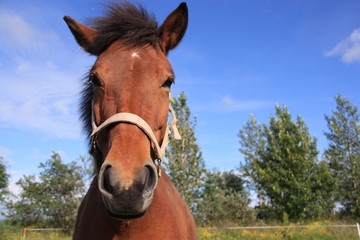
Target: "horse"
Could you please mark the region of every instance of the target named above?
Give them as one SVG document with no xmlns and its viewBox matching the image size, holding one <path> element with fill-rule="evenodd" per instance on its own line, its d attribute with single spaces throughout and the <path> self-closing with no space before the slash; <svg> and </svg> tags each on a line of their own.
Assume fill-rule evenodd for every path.
<svg viewBox="0 0 360 240">
<path fill-rule="evenodd" d="M 175 75 L 167 57 L 169 51 L 175 48 L 184 36 L 188 23 L 188 11 L 186 3 L 181 3 L 165 20 L 159 28 L 155 17 L 141 6 L 126 1 L 107 4 L 107 9 L 104 16 L 91 19 L 90 24 L 84 25 L 69 16 L 63 16 L 77 43 L 88 53 L 97 57 L 85 80 L 80 101 L 80 116 L 91 147 L 91 151 L 95 164 L 95 174 L 89 189 L 79 207 L 73 236 L 75 240 L 89 240 L 178 239 L 196 239 L 196 231 L 194 219 L 187 205 L 165 172 L 161 174 L 160 165 L 163 157 L 169 132 L 168 122 L 170 89 L 175 79 Z"/>
</svg>

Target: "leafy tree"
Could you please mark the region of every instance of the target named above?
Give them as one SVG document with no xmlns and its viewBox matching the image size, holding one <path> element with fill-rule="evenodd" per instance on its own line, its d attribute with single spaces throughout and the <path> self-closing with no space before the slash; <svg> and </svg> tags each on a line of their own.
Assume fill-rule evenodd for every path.
<svg viewBox="0 0 360 240">
<path fill-rule="evenodd" d="M 166 154 L 168 160 L 165 163 L 165 167 L 174 184 L 190 207 L 193 212 L 195 212 L 196 206 L 200 198 L 201 188 L 203 184 L 203 177 L 205 170 L 205 164 L 199 147 L 197 144 L 194 130 L 196 125 L 196 117 L 192 122 L 190 119 L 190 110 L 187 104 L 187 100 L 185 95 L 182 91 L 177 99 L 175 98 L 170 102 L 177 116 L 177 127 L 181 136 L 181 140 L 174 140 L 172 133 L 170 137 L 170 142 Z"/>
<path fill-rule="evenodd" d="M 223 181 L 223 186 L 220 187 L 223 189 L 227 189 L 233 192 L 241 193 L 246 195 L 247 193 L 245 189 L 244 188 L 244 182 L 240 175 L 235 173 L 234 170 L 229 170 L 231 171 L 225 171 L 221 174 Z"/>
<path fill-rule="evenodd" d="M 23 226 L 27 226 L 31 225 L 62 228 L 72 230 L 76 215 L 78 206 L 85 190 L 82 178 L 82 170 L 74 161 L 68 164 L 63 163 L 59 154 L 53 153 L 50 160 L 40 164 L 41 171 L 38 178 L 34 175 L 24 176 L 16 183 L 21 189 L 21 192 L 17 199 L 10 199 L 6 204 L 8 211 L 7 216 L 9 220 L 20 224 Z"/>
<path fill-rule="evenodd" d="M 344 214 L 356 217 L 360 217 L 360 120 L 357 106 L 350 103 L 349 100 L 342 98 L 340 94 L 335 97 L 336 105 L 336 109 L 333 111 L 331 116 L 325 115 L 329 131 L 325 133 L 325 135 L 329 142 L 329 147 L 325 150 L 324 155 L 325 158 L 329 164 L 333 178 L 336 179 L 337 195 L 337 200 L 341 203 L 344 208 Z"/>
<path fill-rule="evenodd" d="M 262 158 L 261 154 L 265 148 L 266 140 L 264 132 L 265 126 L 257 122 L 253 115 L 250 114 L 248 123 L 240 129 L 238 136 L 240 139 L 240 144 L 241 146 L 239 150 L 244 156 L 244 164 L 240 163 L 240 170 L 245 178 L 250 190 L 255 190 L 258 194 L 257 196 L 259 200 L 259 206 L 263 206 L 265 196 L 263 187 L 260 182 L 261 175 L 259 169 Z"/>
<path fill-rule="evenodd" d="M 9 175 L 7 174 L 6 167 L 3 157 L 0 157 L 0 201 L 3 201 L 5 196 L 8 193 L 7 188 L 9 179 Z"/>
<path fill-rule="evenodd" d="M 317 161 L 318 151 L 316 145 L 316 139 L 310 136 L 308 129 L 302 118 L 298 116 L 296 122 L 293 122 L 286 106 L 282 107 L 276 106 L 276 117 L 270 116 L 269 125 L 259 125 L 252 116 L 247 125 L 241 129 L 239 134 L 241 147 L 240 150 L 245 156 L 245 163 L 241 168 L 242 173 L 255 185 L 257 190 L 262 192 L 268 202 L 269 206 L 261 206 L 267 213 L 280 219 L 285 212 L 292 220 L 317 217 L 325 213 L 330 212 L 333 206 L 331 202 L 331 192 L 332 181 L 326 164 Z"/>
<path fill-rule="evenodd" d="M 78 161 L 81 165 L 80 166 L 80 171 L 82 178 L 83 183 L 84 181 L 85 189 L 88 189 L 95 175 L 95 162 L 92 156 L 88 155 L 87 156 L 83 155 L 80 155 L 80 157 Z"/>
<path fill-rule="evenodd" d="M 204 186 L 202 200 L 198 206 L 198 210 L 196 215 L 196 219 L 198 223 L 206 225 L 213 224 L 217 226 L 227 224 L 247 224 L 254 221 L 254 211 L 248 207 L 249 201 L 248 195 L 243 186 L 243 182 L 240 176 L 233 171 L 227 172 L 221 172 L 217 170 L 207 171 L 206 178 Z"/>
</svg>

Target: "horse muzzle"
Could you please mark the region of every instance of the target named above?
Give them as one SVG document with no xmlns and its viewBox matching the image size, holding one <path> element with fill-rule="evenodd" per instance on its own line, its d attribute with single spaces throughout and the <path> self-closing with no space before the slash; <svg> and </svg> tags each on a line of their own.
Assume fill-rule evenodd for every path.
<svg viewBox="0 0 360 240">
<path fill-rule="evenodd" d="M 154 190 L 157 184 L 158 178 L 157 170 L 152 161 L 146 162 L 142 168 L 137 171 L 134 178 L 130 180 L 122 178 L 121 174 L 109 162 L 105 161 L 102 165 L 99 173 L 98 186 L 101 193 L 104 204 L 109 215 L 115 218 L 127 220 L 142 217 L 151 203 L 153 198 Z"/>
</svg>

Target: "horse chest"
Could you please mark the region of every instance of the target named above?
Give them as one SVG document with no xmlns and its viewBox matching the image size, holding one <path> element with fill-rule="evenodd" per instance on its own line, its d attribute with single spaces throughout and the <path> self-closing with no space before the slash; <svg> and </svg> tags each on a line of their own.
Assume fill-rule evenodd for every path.
<svg viewBox="0 0 360 240">
<path fill-rule="evenodd" d="M 146 214 L 142 217 L 134 220 L 129 221 L 117 220 L 108 216 L 106 213 L 100 193 L 96 186 L 90 188 L 81 205 L 79 211 L 73 239 L 76 240 L 163 240 L 196 240 L 196 232 L 193 218 L 189 211 L 183 211 L 185 203 L 174 187 L 165 188 L 163 181 L 167 182 L 167 176 L 165 175 L 158 187 L 153 203 Z M 94 178 L 94 183 L 98 182 Z"/>
</svg>

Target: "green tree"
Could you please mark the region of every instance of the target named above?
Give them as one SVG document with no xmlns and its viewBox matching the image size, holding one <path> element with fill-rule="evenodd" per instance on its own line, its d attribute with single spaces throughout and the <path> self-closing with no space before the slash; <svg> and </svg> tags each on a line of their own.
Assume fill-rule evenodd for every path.
<svg viewBox="0 0 360 240">
<path fill-rule="evenodd" d="M 342 205 L 344 209 L 343 214 L 355 217 L 360 217 L 360 120 L 357 106 L 350 103 L 349 100 L 342 98 L 340 94 L 335 97 L 336 105 L 336 109 L 333 111 L 331 116 L 325 115 L 329 131 L 325 133 L 325 135 L 329 142 L 329 147 L 325 150 L 324 155 L 329 164 L 333 178 L 336 180 L 337 194 L 336 198 Z"/>
<path fill-rule="evenodd" d="M 243 186 L 243 182 L 240 176 L 232 171 L 226 172 L 228 171 L 221 172 L 215 169 L 211 171 L 207 171 L 206 178 L 202 194 L 202 201 L 199 203 L 196 218 L 197 222 L 204 225 L 212 224 L 218 226 L 232 224 L 248 224 L 254 221 L 254 212 L 248 205 L 250 202 L 248 195 Z"/>
<path fill-rule="evenodd" d="M 9 176 L 7 172 L 5 162 L 3 158 L 4 157 L 0 157 L 0 201 L 3 201 L 6 194 L 7 196 L 8 192 L 7 187 L 8 186 Z"/>
<path fill-rule="evenodd" d="M 260 176 L 261 171 L 259 171 L 260 165 L 262 161 L 262 155 L 261 155 L 265 148 L 266 140 L 264 132 L 266 126 L 258 123 L 252 114 L 250 114 L 249 119 L 245 126 L 240 129 L 238 136 L 241 140 L 239 142 L 241 146 L 239 150 L 244 156 L 244 163 L 240 163 L 240 170 L 245 178 L 248 186 L 250 190 L 254 190 L 257 192 L 257 196 L 259 200 L 259 206 L 262 206 L 265 200 L 264 190 L 262 185 L 260 184 L 261 174 Z"/>
<path fill-rule="evenodd" d="M 296 122 L 292 121 L 291 116 L 286 106 L 282 107 L 276 106 L 276 117 L 270 116 L 269 125 L 258 125 L 252 116 L 247 125 L 241 129 L 239 134 L 241 147 L 240 151 L 244 153 L 246 162 L 241 167 L 242 172 L 265 196 L 269 206 L 260 206 L 268 213 L 280 220 L 285 212 L 290 219 L 294 220 L 318 217 L 326 213 L 330 212 L 333 206 L 331 202 L 332 184 L 331 177 L 326 164 L 317 160 L 318 151 L 316 144 L 316 139 L 310 136 L 306 125 L 302 118 L 298 116 Z"/>
<path fill-rule="evenodd" d="M 171 104 L 177 116 L 177 127 L 181 136 L 181 140 L 175 140 L 172 133 L 170 136 L 170 141 L 166 152 L 167 160 L 164 165 L 167 172 L 171 178 L 173 183 L 177 188 L 193 212 L 194 213 L 196 209 L 196 206 L 200 198 L 201 190 L 203 183 L 203 177 L 205 170 L 205 164 L 199 147 L 196 142 L 195 132 L 194 132 L 196 124 L 196 117 L 192 122 L 190 119 L 190 110 L 187 104 L 187 100 L 185 95 L 182 91 L 177 99 L 173 97 Z"/>
<path fill-rule="evenodd" d="M 221 174 L 223 181 L 223 186 L 220 188 L 231 190 L 229 191 L 240 193 L 246 195 L 247 195 L 247 193 L 244 187 L 244 182 L 240 175 L 234 172 L 234 170 L 229 170 L 231 171 L 225 171 Z"/>
<path fill-rule="evenodd" d="M 95 162 L 92 156 L 90 155 L 84 156 L 86 155 L 80 155 L 79 161 L 77 162 L 81 164 L 80 167 L 80 171 L 82 178 L 82 180 L 85 186 L 85 189 L 88 189 L 96 173 L 95 166 Z"/>
<path fill-rule="evenodd" d="M 79 204 L 85 191 L 84 187 L 82 170 L 75 161 L 68 164 L 64 164 L 59 154 L 53 153 L 50 159 L 45 162 L 40 164 L 41 171 L 38 178 L 34 175 L 24 176 L 16 183 L 20 188 L 21 192 L 17 199 L 10 199 L 6 204 L 8 211 L 7 216 L 10 221 L 26 226 L 31 225 L 62 228 L 72 230 Z"/>
</svg>

